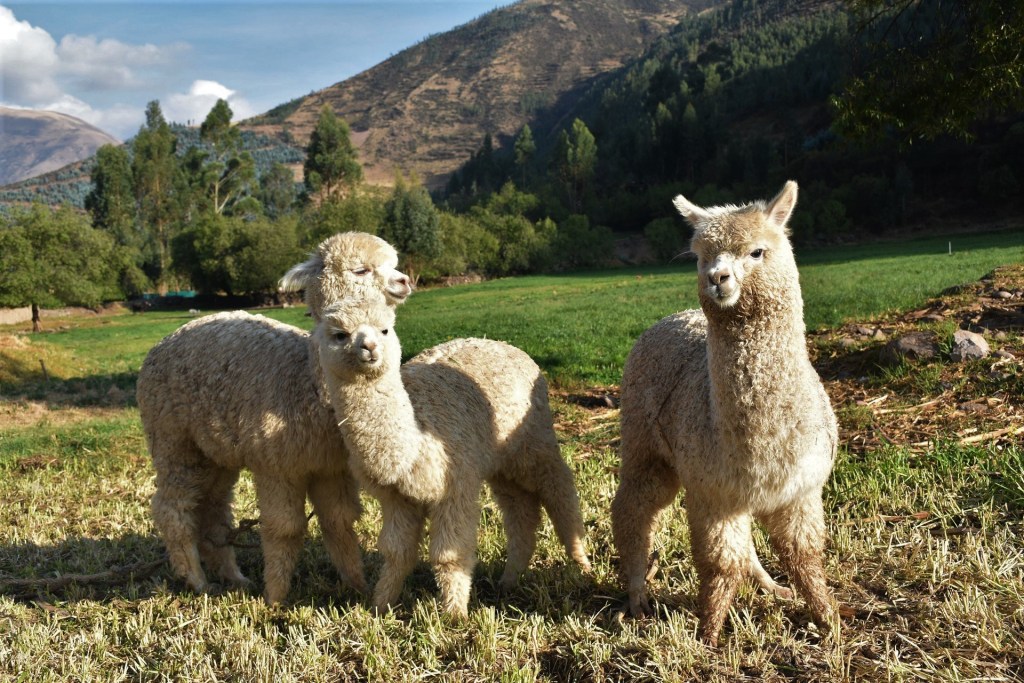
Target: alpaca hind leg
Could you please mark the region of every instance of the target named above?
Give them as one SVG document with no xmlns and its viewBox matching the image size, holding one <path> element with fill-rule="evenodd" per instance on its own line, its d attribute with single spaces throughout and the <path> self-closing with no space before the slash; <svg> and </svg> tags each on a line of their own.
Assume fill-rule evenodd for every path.
<svg viewBox="0 0 1024 683">
<path fill-rule="evenodd" d="M 745 513 L 733 514 L 718 514 L 707 500 L 687 499 L 687 513 L 691 534 L 692 553 L 699 580 L 698 604 L 701 611 L 698 636 L 711 647 L 717 646 L 718 638 L 739 585 L 749 572 L 751 543 L 751 517 Z"/>
<path fill-rule="evenodd" d="M 440 593 L 441 607 L 443 611 L 457 618 L 467 618 L 472 575 L 476 562 L 476 547 L 480 513 L 477 497 L 478 487 L 466 486 L 461 495 L 445 501 L 436 507 L 431 517 L 430 536 L 430 559 L 433 566 Z"/>
<path fill-rule="evenodd" d="M 797 591 L 807 602 L 814 620 L 822 627 L 831 627 L 838 624 L 836 603 L 827 585 L 823 562 L 823 557 L 826 535 L 824 516 L 820 493 L 815 493 L 763 517 L 761 521 L 768 531 L 770 540 L 785 570 L 793 582 Z"/>
<path fill-rule="evenodd" d="M 567 552 L 578 564 L 583 572 L 590 573 L 591 565 L 584 544 L 585 530 L 581 514 L 579 497 L 573 479 L 572 471 L 561 457 L 555 443 L 553 456 L 548 461 L 549 466 L 541 468 L 542 476 L 537 483 L 537 493 L 554 526 L 555 531 Z"/>
<path fill-rule="evenodd" d="M 646 578 L 656 518 L 660 512 L 674 500 L 680 488 L 680 482 L 674 470 L 656 455 L 638 452 L 629 458 L 624 446 L 620 481 L 611 509 L 613 539 L 620 558 L 620 570 L 629 595 L 629 612 L 634 617 L 650 615 L 651 610 L 646 591 Z"/>
<path fill-rule="evenodd" d="M 260 516 L 260 532 L 264 563 L 264 597 L 268 604 L 279 604 L 287 597 L 306 531 L 305 502 L 305 489 L 294 484 L 276 477 L 261 476 L 256 474 L 256 485 Z"/>
<path fill-rule="evenodd" d="M 755 547 L 752 540 L 750 548 L 751 558 L 750 566 L 752 575 L 755 580 L 764 591 L 772 593 L 780 598 L 788 600 L 794 597 L 792 590 L 776 582 L 764 568 L 760 561 Z"/>
<path fill-rule="evenodd" d="M 358 489 L 350 475 L 346 474 L 316 479 L 310 484 L 309 495 L 322 530 L 323 540 L 332 562 L 343 578 L 352 588 L 361 593 L 367 593 L 367 587 L 360 548 L 354 525 L 361 512 Z"/>
<path fill-rule="evenodd" d="M 381 497 L 382 525 L 378 541 L 378 548 L 383 558 L 383 565 L 373 593 L 373 604 L 378 610 L 382 610 L 396 603 L 406 578 L 414 567 L 418 556 L 419 544 L 422 536 L 424 520 L 423 514 L 414 506 L 398 495 Z"/>
<path fill-rule="evenodd" d="M 534 552 L 541 515 L 541 505 L 537 495 L 505 479 L 494 479 L 489 482 L 494 496 L 502 513 L 508 543 L 506 564 L 499 586 L 502 591 L 510 590 L 516 585 L 519 575 L 526 569 Z"/>
<path fill-rule="evenodd" d="M 198 593 L 208 592 L 210 586 L 201 564 L 199 549 L 199 525 L 198 511 L 204 473 L 201 463 L 202 454 L 190 444 L 176 443 L 150 436 L 150 444 L 156 474 L 156 490 L 151 502 L 154 523 L 165 543 L 173 571 L 184 579 L 189 588 Z"/>
<path fill-rule="evenodd" d="M 207 566 L 229 584 L 245 587 L 251 584 L 238 567 L 234 549 L 230 542 L 230 535 L 233 529 L 233 516 L 231 507 L 234 487 L 239 475 L 239 470 L 211 467 L 207 471 L 203 487 L 202 500 L 199 510 L 200 526 L 200 553 Z"/>
</svg>

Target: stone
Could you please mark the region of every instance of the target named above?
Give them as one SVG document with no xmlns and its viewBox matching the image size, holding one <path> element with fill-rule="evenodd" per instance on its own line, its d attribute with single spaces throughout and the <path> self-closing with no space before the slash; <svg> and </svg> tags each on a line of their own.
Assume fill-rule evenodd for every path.
<svg viewBox="0 0 1024 683">
<path fill-rule="evenodd" d="M 954 344 L 950 354 L 952 359 L 959 362 L 987 358 L 990 354 L 990 348 L 988 343 L 983 336 L 977 333 L 966 330 L 957 330 L 954 334 L 953 340 Z"/>
<path fill-rule="evenodd" d="M 892 340 L 883 347 L 882 355 L 883 359 L 893 362 L 897 362 L 902 359 L 928 360 L 935 357 L 938 352 L 938 345 L 934 334 L 927 332 L 912 332 Z"/>
</svg>

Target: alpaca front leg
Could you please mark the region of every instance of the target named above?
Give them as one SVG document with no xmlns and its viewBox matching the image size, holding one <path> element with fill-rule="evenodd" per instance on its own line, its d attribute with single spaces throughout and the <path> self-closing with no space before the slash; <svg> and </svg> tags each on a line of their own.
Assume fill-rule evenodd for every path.
<svg viewBox="0 0 1024 683">
<path fill-rule="evenodd" d="M 751 517 L 744 513 L 722 513 L 716 510 L 712 502 L 691 497 L 686 501 L 687 513 L 691 534 L 691 546 L 699 580 L 698 604 L 701 610 L 698 636 L 711 647 L 715 647 L 729 609 L 739 586 L 750 570 L 751 528 Z"/>
<path fill-rule="evenodd" d="M 306 530 L 305 501 L 305 490 L 288 481 L 280 481 L 276 476 L 256 475 L 255 479 L 260 515 L 260 533 L 264 559 L 264 598 L 269 605 L 282 602 L 287 596 Z"/>
<path fill-rule="evenodd" d="M 476 495 L 480 487 L 465 486 L 466 495 L 445 501 L 435 507 L 431 516 L 430 543 L 430 556 L 439 588 L 443 611 L 459 619 L 467 617 L 472 575 L 476 562 L 476 544 L 480 513 Z M 467 494 L 473 490 L 473 497 Z"/>
<path fill-rule="evenodd" d="M 402 589 L 405 579 L 414 567 L 418 556 L 419 543 L 422 536 L 424 517 L 421 511 L 401 496 L 381 496 L 382 526 L 378 541 L 378 548 L 383 558 L 383 564 L 380 575 L 374 589 L 373 604 L 376 609 L 383 610 L 396 603 Z"/>
<path fill-rule="evenodd" d="M 826 535 L 823 509 L 820 492 L 817 492 L 763 517 L 762 522 L 768 531 L 770 541 L 784 568 L 791 578 L 797 590 L 807 602 L 813 618 L 820 626 L 828 628 L 838 626 L 838 615 L 836 603 L 827 584 L 823 562 L 823 557 Z"/>
<path fill-rule="evenodd" d="M 591 565 L 584 544 L 585 530 L 581 514 L 579 497 L 575 485 L 572 472 L 567 464 L 562 460 L 555 443 L 553 453 L 547 461 L 547 466 L 541 470 L 538 485 L 538 495 L 553 524 L 555 531 L 567 552 L 577 563 L 585 574 L 591 572 Z"/>
<path fill-rule="evenodd" d="M 322 530 L 323 540 L 332 562 L 343 578 L 352 588 L 361 593 L 366 593 L 368 589 L 363 568 L 363 563 L 357 536 L 354 530 L 354 525 L 361 512 L 357 486 L 347 473 L 342 476 L 333 476 L 314 479 L 309 488 L 309 495 Z"/>
<path fill-rule="evenodd" d="M 646 591 L 646 580 L 649 558 L 656 519 L 661 510 L 671 503 L 679 491 L 680 483 L 675 471 L 665 462 L 652 453 L 628 451 L 624 442 L 619 486 L 611 507 L 613 539 L 620 558 L 620 570 L 628 591 L 630 614 L 635 617 L 651 615 L 651 610 Z"/>
</svg>

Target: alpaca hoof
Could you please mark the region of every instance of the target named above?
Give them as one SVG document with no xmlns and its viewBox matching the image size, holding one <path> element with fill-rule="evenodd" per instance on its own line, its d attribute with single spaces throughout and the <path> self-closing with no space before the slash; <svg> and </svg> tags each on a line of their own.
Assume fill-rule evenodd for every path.
<svg viewBox="0 0 1024 683">
<path fill-rule="evenodd" d="M 518 573 L 505 573 L 498 582 L 498 591 L 503 594 L 507 593 L 515 589 L 518 584 Z"/>
<path fill-rule="evenodd" d="M 630 616 L 637 619 L 651 617 L 654 613 L 650 605 L 647 595 L 645 593 L 638 595 L 631 595 L 629 599 L 628 610 Z"/>
<path fill-rule="evenodd" d="M 793 600 L 795 597 L 795 593 L 791 588 L 777 584 L 768 588 L 767 590 L 779 598 L 785 600 Z"/>
</svg>

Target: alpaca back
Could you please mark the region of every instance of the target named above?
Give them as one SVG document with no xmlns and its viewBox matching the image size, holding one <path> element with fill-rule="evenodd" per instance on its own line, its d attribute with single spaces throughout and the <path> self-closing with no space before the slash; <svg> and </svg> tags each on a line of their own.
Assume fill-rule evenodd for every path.
<svg viewBox="0 0 1024 683">
<path fill-rule="evenodd" d="M 426 350 L 402 366 L 402 378 L 421 427 L 453 443 L 471 435 L 475 441 L 462 443 L 487 444 L 479 453 L 464 454 L 463 449 L 456 449 L 450 454 L 453 458 L 470 457 L 481 466 L 481 476 L 486 479 L 501 470 L 505 475 L 519 478 L 531 476 L 531 454 L 537 451 L 538 443 L 548 447 L 553 443 L 557 452 L 545 378 L 536 364 L 525 352 L 504 342 L 485 339 L 466 338 L 451 341 Z"/>
<path fill-rule="evenodd" d="M 297 328 L 260 316 L 239 311 L 208 316 L 188 323 L 158 343 L 147 356 L 139 372 L 137 395 L 141 418 L 149 439 L 189 437 L 205 456 L 223 467 L 286 470 L 293 459 L 305 469 L 337 470 L 344 465 L 343 446 L 331 405 L 318 389 L 310 356 L 308 334 Z"/>
</svg>

